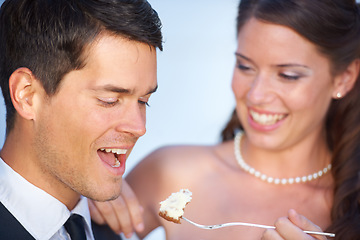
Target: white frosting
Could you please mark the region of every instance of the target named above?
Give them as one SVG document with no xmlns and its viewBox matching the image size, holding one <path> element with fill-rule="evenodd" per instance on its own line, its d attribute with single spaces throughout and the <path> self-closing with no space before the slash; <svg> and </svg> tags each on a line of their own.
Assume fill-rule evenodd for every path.
<svg viewBox="0 0 360 240">
<path fill-rule="evenodd" d="M 187 189 L 181 189 L 179 192 L 173 193 L 165 200 L 161 202 L 160 203 L 160 212 L 164 213 L 165 214 L 169 217 L 178 220 L 184 213 L 184 209 L 186 205 L 186 204 L 190 202 L 192 198 L 192 193 Z"/>
</svg>

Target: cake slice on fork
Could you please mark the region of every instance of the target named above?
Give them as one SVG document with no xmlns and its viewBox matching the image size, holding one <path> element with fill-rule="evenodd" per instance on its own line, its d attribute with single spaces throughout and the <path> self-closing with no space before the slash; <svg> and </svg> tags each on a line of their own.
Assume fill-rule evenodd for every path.
<svg viewBox="0 0 360 240">
<path fill-rule="evenodd" d="M 192 198 L 192 193 L 187 189 L 181 189 L 179 192 L 173 193 L 165 200 L 161 202 L 160 203 L 160 208 L 159 215 L 165 219 L 172 222 L 180 224 L 180 218 L 183 216 L 185 207 L 191 200 Z"/>
</svg>

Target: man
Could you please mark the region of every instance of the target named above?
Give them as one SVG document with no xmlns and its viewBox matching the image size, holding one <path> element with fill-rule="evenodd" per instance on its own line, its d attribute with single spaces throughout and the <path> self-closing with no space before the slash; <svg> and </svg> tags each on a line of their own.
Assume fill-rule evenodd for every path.
<svg viewBox="0 0 360 240">
<path fill-rule="evenodd" d="M 0 239 L 76 239 L 72 234 L 71 225 L 74 219 L 76 225 L 82 225 L 80 232 L 88 239 L 101 239 L 102 231 L 98 231 L 91 223 L 86 197 L 98 201 L 105 201 L 117 198 L 120 194 L 122 177 L 126 160 L 138 138 L 145 133 L 146 108 L 151 94 L 157 89 L 156 65 L 156 48 L 162 49 L 161 24 L 157 14 L 146 0 L 6 0 L 1 7 L 0 18 L 0 81 L 7 111 L 6 122 L 7 126 L 5 142 L 0 154 Z"/>
</svg>

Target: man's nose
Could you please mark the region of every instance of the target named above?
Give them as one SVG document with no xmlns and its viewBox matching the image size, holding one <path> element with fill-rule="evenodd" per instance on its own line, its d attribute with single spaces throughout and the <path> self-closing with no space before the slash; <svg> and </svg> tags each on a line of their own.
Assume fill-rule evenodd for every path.
<svg viewBox="0 0 360 240">
<path fill-rule="evenodd" d="M 119 116 L 119 121 L 116 127 L 116 130 L 120 132 L 124 132 L 129 133 L 135 136 L 135 137 L 139 137 L 143 136 L 146 132 L 146 114 L 145 110 L 141 109 L 141 108 L 138 103 L 134 104 L 132 104 L 122 111 L 120 118 Z"/>
</svg>

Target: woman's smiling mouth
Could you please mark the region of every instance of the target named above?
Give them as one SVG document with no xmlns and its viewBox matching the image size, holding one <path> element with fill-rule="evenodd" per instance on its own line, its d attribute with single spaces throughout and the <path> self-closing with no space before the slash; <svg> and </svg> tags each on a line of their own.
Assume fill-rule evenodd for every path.
<svg viewBox="0 0 360 240">
<path fill-rule="evenodd" d="M 255 122 L 262 125 L 272 125 L 285 118 L 286 116 L 286 114 L 278 114 L 260 113 L 253 110 L 249 110 L 250 115 L 254 122 Z"/>
</svg>

